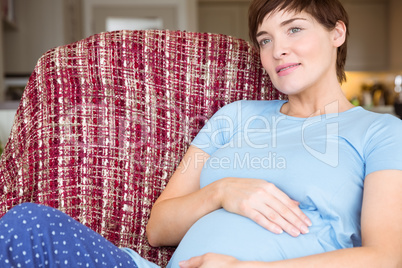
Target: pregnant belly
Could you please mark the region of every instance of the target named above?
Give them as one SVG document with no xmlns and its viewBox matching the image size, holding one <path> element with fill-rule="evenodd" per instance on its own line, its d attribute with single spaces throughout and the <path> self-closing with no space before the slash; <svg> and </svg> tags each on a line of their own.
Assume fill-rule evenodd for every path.
<svg viewBox="0 0 402 268">
<path fill-rule="evenodd" d="M 199 220 L 190 228 L 177 248 L 169 263 L 168 267 L 178 267 L 178 262 L 210 252 L 229 255 L 233 256 L 241 260 L 271 261 L 299 257 L 314 254 L 321 253 L 325 251 L 318 240 L 315 230 L 319 230 L 320 236 L 323 234 L 323 229 L 330 229 L 317 223 L 321 221 L 318 213 L 307 214 L 314 224 L 309 233 L 295 238 L 285 233 L 279 235 L 271 233 L 248 218 L 220 209 L 208 214 Z"/>
</svg>

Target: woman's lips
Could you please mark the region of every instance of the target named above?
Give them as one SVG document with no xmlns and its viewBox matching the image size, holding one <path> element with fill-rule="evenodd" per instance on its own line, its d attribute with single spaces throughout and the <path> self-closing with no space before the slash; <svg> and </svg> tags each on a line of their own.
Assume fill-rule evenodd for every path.
<svg viewBox="0 0 402 268">
<path fill-rule="evenodd" d="M 283 76 L 288 74 L 292 72 L 302 64 L 298 63 L 290 63 L 292 64 L 287 64 L 281 65 L 276 68 L 276 71 L 279 76 Z"/>
</svg>

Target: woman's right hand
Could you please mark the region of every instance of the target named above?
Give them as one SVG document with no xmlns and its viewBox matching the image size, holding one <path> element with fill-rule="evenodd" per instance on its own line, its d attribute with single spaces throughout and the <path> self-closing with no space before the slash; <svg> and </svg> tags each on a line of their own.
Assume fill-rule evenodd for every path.
<svg viewBox="0 0 402 268">
<path fill-rule="evenodd" d="M 209 155 L 195 146 L 190 146 L 166 187 L 152 208 L 151 215 L 147 225 L 147 235 L 149 243 L 153 246 L 177 246 L 190 227 L 199 219 L 205 215 L 222 207 L 228 211 L 250 218 L 268 230 L 278 234 L 282 230 L 294 236 L 307 231 L 308 219 L 299 208 L 297 202 L 292 200 L 272 184 L 260 179 L 224 178 L 216 181 L 200 189 L 200 176 L 203 166 Z"/>
<path fill-rule="evenodd" d="M 261 179 L 240 178 L 229 177 L 216 181 L 219 184 L 221 205 L 226 210 L 249 218 L 268 230 L 278 234 L 284 231 L 295 237 L 301 233 L 303 234 L 308 233 L 308 226 L 311 226 L 311 222 L 305 214 L 300 210 L 298 202 L 290 198 L 273 184 Z"/>
</svg>

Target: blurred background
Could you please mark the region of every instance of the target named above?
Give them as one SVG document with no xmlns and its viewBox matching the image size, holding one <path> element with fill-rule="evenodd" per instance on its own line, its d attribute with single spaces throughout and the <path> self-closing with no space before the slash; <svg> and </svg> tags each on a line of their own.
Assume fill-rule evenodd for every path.
<svg viewBox="0 0 402 268">
<path fill-rule="evenodd" d="M 4 144 L 8 138 L 16 109 L 27 81 L 39 57 L 51 48 L 80 40 L 95 33 L 120 29 L 164 29 L 219 33 L 230 35 L 248 40 L 247 13 L 250 0 L 1 0 L 0 57 L 0 142 Z M 352 103 L 379 112 L 395 114 L 395 109 L 402 100 L 399 96 L 402 84 L 402 0 L 341 0 L 350 16 L 350 40 L 348 46 L 348 60 L 346 66 L 348 81 L 341 86 Z"/>
</svg>

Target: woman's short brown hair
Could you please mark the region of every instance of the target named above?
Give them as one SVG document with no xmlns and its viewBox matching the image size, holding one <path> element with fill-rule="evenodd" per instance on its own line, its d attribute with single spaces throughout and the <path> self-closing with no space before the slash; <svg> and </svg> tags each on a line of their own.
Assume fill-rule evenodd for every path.
<svg viewBox="0 0 402 268">
<path fill-rule="evenodd" d="M 346 37 L 344 44 L 338 48 L 336 68 L 338 80 L 341 83 L 347 80 L 344 69 L 346 60 L 347 50 L 347 40 L 349 33 L 348 27 L 349 23 L 348 15 L 341 3 L 337 0 L 253 0 L 249 8 L 249 33 L 250 39 L 255 47 L 259 50 L 259 45 L 256 38 L 258 28 L 262 23 L 266 15 L 274 11 L 282 11 L 280 10 L 299 12 L 303 11 L 309 14 L 322 25 L 329 30 L 333 30 L 335 28 L 337 21 L 342 21 L 345 25 L 347 30 Z"/>
</svg>

